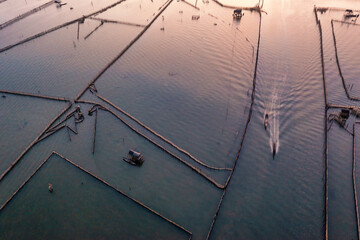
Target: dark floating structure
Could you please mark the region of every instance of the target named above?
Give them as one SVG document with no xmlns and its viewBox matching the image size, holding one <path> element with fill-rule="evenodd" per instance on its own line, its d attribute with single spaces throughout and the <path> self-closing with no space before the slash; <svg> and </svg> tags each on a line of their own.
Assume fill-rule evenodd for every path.
<svg viewBox="0 0 360 240">
<path fill-rule="evenodd" d="M 54 191 L 51 183 L 48 184 L 48 189 L 50 193 L 54 193 L 52 192 Z"/>
<path fill-rule="evenodd" d="M 359 16 L 359 14 L 356 14 L 352 11 L 354 10 L 348 9 L 346 9 L 344 15 L 345 18 L 354 18 L 352 17 L 358 18 Z"/>
<path fill-rule="evenodd" d="M 128 163 L 135 166 L 140 166 L 142 165 L 144 161 L 143 156 L 142 154 L 131 149 L 130 149 L 128 153 L 128 157 L 124 157 L 123 160 Z"/>
<path fill-rule="evenodd" d="M 244 14 L 242 11 L 242 9 L 235 9 L 233 13 L 233 18 L 238 19 L 240 19 Z"/>
</svg>

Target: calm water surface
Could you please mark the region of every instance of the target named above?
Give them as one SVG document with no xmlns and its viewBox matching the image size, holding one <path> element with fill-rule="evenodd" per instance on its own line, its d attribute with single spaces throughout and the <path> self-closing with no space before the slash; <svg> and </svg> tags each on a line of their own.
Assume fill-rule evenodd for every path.
<svg viewBox="0 0 360 240">
<path fill-rule="evenodd" d="M 257 51 L 259 51 L 254 106 L 241 152 L 212 232 L 210 239 L 324 239 L 324 189 L 325 105 L 321 63 L 319 31 L 313 10 L 314 6 L 360 9 L 359 1 L 310 1 L 264 0 L 263 14 L 247 11 L 240 21 L 233 20 L 231 8 L 224 8 L 212 1 L 187 1 L 199 9 L 180 1 L 173 1 L 138 40 L 94 82 L 97 93 L 203 163 L 213 167 L 232 168 L 237 155 L 249 112 Z M 55 151 L 148 207 L 192 232 L 194 239 L 206 239 L 223 191 L 185 164 L 195 167 L 221 185 L 229 178 L 229 171 L 208 169 L 146 130 L 133 120 L 87 90 L 80 99 L 104 105 L 115 112 L 137 130 L 182 159 L 186 164 L 182 163 L 133 131 L 107 111 L 97 110 L 95 153 L 92 153 L 95 117 L 87 114 L 92 105 L 83 103 L 79 105 L 86 119 L 75 126 L 73 118 L 59 117 L 70 127 L 77 130 L 78 134 L 62 129 L 32 147 L 0 183 L 0 206 L 31 176 L 30 180 L 0 212 L 0 239 L 117 239 L 121 238 L 144 239 L 187 239 L 188 234 L 120 194 L 58 156 L 53 154 L 32 177 L 33 172 Z M 4 52 L 0 53 L 0 89 L 49 96 L 65 97 L 73 101 L 109 62 L 113 59 L 140 34 L 144 27 L 105 22 L 88 39 L 84 38 L 102 22 L 95 19 L 85 19 L 77 37 L 78 23 L 72 24 Z M 66 102 L 15 95 L 0 94 L 0 173 L 4 172 L 62 110 L 67 106 Z M 352 136 L 334 123 L 329 132 L 329 239 L 355 239 L 357 235 L 352 178 Z M 0 30 L 0 48 L 10 45 L 47 29 L 96 11 L 117 1 L 70 1 L 62 7 L 51 6 Z M 328 11 L 318 15 L 322 25 L 326 84 L 329 102 L 334 104 L 360 105 L 346 98 L 337 66 L 331 24 L 332 19 L 342 20 L 343 11 Z M 358 77 L 360 26 L 334 23 L 340 65 L 352 96 L 359 96 Z M 128 0 L 96 16 L 101 19 L 147 25 L 165 5 L 165 0 Z M 8 0 L 0 4 L 0 24 L 47 1 Z M 139 168 L 121 161 L 130 148 L 141 151 L 146 162 Z M 253 7 L 258 1 L 225 0 L 224 5 Z M 265 131 L 263 122 L 266 113 L 269 117 L 269 126 Z M 48 192 L 48 183 L 53 183 L 54 194 Z M 347 126 L 352 130 L 353 117 Z M 199 20 L 192 20 L 193 15 L 199 16 Z M 275 144 L 277 155 L 272 154 Z"/>
</svg>

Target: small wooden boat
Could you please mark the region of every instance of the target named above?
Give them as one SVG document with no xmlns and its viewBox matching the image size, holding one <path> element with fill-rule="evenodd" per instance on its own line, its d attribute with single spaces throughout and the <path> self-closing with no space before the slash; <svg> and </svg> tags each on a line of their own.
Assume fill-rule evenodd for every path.
<svg viewBox="0 0 360 240">
<path fill-rule="evenodd" d="M 264 123 L 265 131 L 267 129 L 268 125 L 268 119 L 269 117 L 267 113 L 266 112 L 264 119 Z"/>
</svg>

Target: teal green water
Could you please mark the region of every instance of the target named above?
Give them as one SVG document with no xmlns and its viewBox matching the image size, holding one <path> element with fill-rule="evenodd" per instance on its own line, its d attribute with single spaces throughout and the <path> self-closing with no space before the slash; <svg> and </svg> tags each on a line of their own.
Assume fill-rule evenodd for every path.
<svg viewBox="0 0 360 240">
<path fill-rule="evenodd" d="M 270 0 L 264 2 L 262 17 L 254 107 L 241 152 L 211 235 L 211 239 L 324 239 L 324 97 L 321 66 L 319 33 L 313 10 L 314 5 L 360 9 L 358 1 L 300 1 Z M 232 20 L 232 9 L 223 8 L 212 1 L 188 1 L 201 9 L 196 9 L 181 1 L 174 1 L 142 36 L 95 83 L 98 94 L 124 110 L 155 131 L 204 163 L 214 167 L 231 168 L 234 164 L 248 116 L 252 91 L 260 21 L 259 13 L 247 11 L 240 21 Z M 65 122 L 79 134 L 62 129 L 34 146 L 0 183 L 0 206 L 5 202 L 54 150 L 154 210 L 192 232 L 194 240 L 206 238 L 223 191 L 186 165 L 136 133 L 107 111 L 98 110 L 94 155 L 92 151 L 95 117 L 87 114 L 92 105 L 81 103 L 80 107 L 86 119 L 75 126 L 73 117 Z M 30 180 L 0 212 L 0 239 L 187 239 L 186 234 L 150 212 L 145 210 L 58 157 L 53 156 Z M 87 19 L 80 27 L 80 38 L 77 40 L 77 23 L 53 32 L 0 54 L 0 89 L 69 98 L 72 102 L 90 81 L 142 31 L 141 27 L 106 22 L 85 41 L 85 36 L 99 25 L 98 21 Z M 0 96 L 0 172 L 1 174 L 67 104 L 50 100 L 5 94 Z M 329 239 L 353 239 L 357 236 L 352 177 L 352 136 L 334 123 L 329 132 Z M 84 1 L 70 1 L 60 9 L 53 6 L 30 16 L 0 31 L 0 48 L 49 28 L 97 10 L 115 2 Z M 360 106 L 357 102 L 347 100 L 336 64 L 330 20 L 342 18 L 343 12 L 331 11 L 319 15 L 323 29 L 325 72 L 329 103 Z M 335 23 L 335 31 L 342 70 L 354 97 L 358 93 L 359 27 Z M 96 17 L 147 25 L 166 1 L 126 1 Z M 225 184 L 230 172 L 208 169 L 154 135 L 88 91 L 80 99 L 93 101 L 108 107 L 143 134 L 220 184 Z M 141 167 L 135 167 L 123 161 L 129 149 L 134 149 L 144 154 L 145 162 Z M 0 4 L 1 12 L 9 12 L 0 23 L 22 12 L 8 1 Z M 256 1 L 225 1 L 229 5 L 255 6 Z M 263 123 L 265 113 L 269 113 L 269 127 L 265 131 Z M 46 188 L 50 181 L 56 191 L 51 195 Z M 42 2 L 29 1 L 25 11 Z M 272 143 L 277 145 L 277 155 L 272 157 Z M 192 20 L 192 15 L 200 15 L 199 20 Z M 355 118 L 348 121 L 351 129 Z M 22 6 L 21 1 L 13 0 L 17 5 Z"/>
</svg>

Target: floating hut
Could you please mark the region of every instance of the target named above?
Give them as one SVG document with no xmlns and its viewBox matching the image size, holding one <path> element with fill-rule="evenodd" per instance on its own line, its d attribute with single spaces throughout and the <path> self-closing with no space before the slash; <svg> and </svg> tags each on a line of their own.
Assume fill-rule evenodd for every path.
<svg viewBox="0 0 360 240">
<path fill-rule="evenodd" d="M 240 19 L 244 14 L 242 11 L 242 9 L 235 9 L 233 13 L 233 17 L 237 19 Z"/>
<path fill-rule="evenodd" d="M 144 160 L 142 154 L 131 149 L 130 149 L 128 153 L 128 157 L 127 158 L 125 157 L 122 159 L 132 165 L 141 166 L 143 164 Z"/>
</svg>

